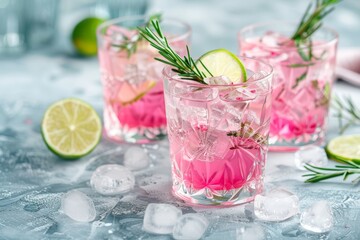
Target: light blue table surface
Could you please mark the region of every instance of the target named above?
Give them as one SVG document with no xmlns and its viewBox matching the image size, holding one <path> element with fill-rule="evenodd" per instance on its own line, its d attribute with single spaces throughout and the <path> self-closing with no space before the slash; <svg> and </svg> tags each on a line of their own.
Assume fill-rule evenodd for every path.
<svg viewBox="0 0 360 240">
<path fill-rule="evenodd" d="M 0 58 L 0 239 L 172 239 L 169 235 L 159 236 L 146 233 L 141 230 L 144 211 L 148 203 L 155 202 L 170 203 L 182 208 L 184 212 L 200 212 L 210 220 L 210 225 L 203 239 L 237 239 L 235 229 L 246 223 L 261 225 L 266 233 L 266 239 L 360 239 L 360 186 L 336 180 L 315 184 L 304 184 L 301 175 L 305 172 L 295 169 L 293 153 L 269 153 L 266 168 L 265 182 L 267 190 L 277 187 L 282 187 L 296 193 L 300 199 L 301 212 L 317 200 L 326 200 L 331 204 L 335 218 L 335 226 L 328 234 L 310 234 L 299 227 L 299 214 L 287 221 L 272 223 L 259 221 L 254 217 L 251 204 L 222 209 L 216 208 L 189 207 L 173 197 L 170 192 L 171 180 L 167 141 L 143 146 L 147 151 L 152 163 L 150 168 L 136 173 L 136 188 L 128 194 L 114 197 L 104 197 L 93 191 L 89 185 L 89 178 L 96 167 L 106 163 L 122 163 L 124 150 L 130 145 L 113 143 L 103 139 L 93 153 L 77 161 L 64 161 L 53 155 L 46 147 L 42 140 L 40 132 L 40 123 L 45 110 L 50 103 L 66 97 L 77 97 L 90 102 L 101 115 L 103 102 L 97 58 L 77 58 L 66 53 L 58 44 L 51 48 L 30 51 L 20 57 Z M 264 1 L 228 1 L 154 0 L 151 6 L 151 11 L 161 10 L 167 16 L 175 16 L 189 22 L 193 28 L 192 45 L 193 52 L 198 55 L 210 49 L 224 47 L 236 52 L 237 48 L 236 34 L 240 28 L 252 22 L 274 20 L 297 20 L 306 6 L 307 1 L 288 1 L 284 0 Z M 360 2 L 355 0 L 346 0 L 326 22 L 340 32 L 340 47 L 360 47 Z M 70 189 L 79 189 L 93 198 L 97 212 L 97 217 L 94 223 L 78 223 L 59 212 L 61 196 Z M 352 96 L 356 103 L 360 104 L 360 89 L 343 82 L 337 82 L 334 87 L 335 94 Z M 331 117 L 329 122 L 328 139 L 337 135 L 337 120 Z M 360 128 L 352 128 L 347 133 L 360 132 Z M 68 13 L 63 13 L 62 22 Z"/>
</svg>

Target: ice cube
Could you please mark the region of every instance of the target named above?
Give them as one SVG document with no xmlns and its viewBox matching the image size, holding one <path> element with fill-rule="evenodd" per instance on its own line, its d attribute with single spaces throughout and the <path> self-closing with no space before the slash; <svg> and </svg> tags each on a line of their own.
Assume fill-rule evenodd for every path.
<svg viewBox="0 0 360 240">
<path fill-rule="evenodd" d="M 173 228 L 176 223 L 178 219 L 182 215 L 182 211 L 176 207 L 172 205 L 168 204 L 160 204 L 150 203 L 147 207 L 145 211 L 144 219 L 143 224 L 143 230 L 151 233 L 160 234 L 169 234 L 173 232 Z"/>
<path fill-rule="evenodd" d="M 72 190 L 64 194 L 61 200 L 61 211 L 73 220 L 81 222 L 90 222 L 94 220 L 96 216 L 96 212 L 94 204 L 91 198 L 90 198 L 79 190 Z"/>
<path fill-rule="evenodd" d="M 287 219 L 293 216 L 299 212 L 299 200 L 297 196 L 290 192 L 284 189 L 280 188 L 276 188 L 265 195 L 256 195 L 254 202 L 254 212 L 256 217 L 262 220 L 269 221 L 282 221 Z"/>
<path fill-rule="evenodd" d="M 261 240 L 265 239 L 265 234 L 264 230 L 260 225 L 256 224 L 244 224 L 236 229 L 236 239 L 239 240 Z"/>
<path fill-rule="evenodd" d="M 127 167 L 132 170 L 140 170 L 145 168 L 148 167 L 149 163 L 149 158 L 147 154 L 143 148 L 137 146 L 133 146 L 129 148 L 128 148 L 124 155 L 124 166 Z"/>
<path fill-rule="evenodd" d="M 306 165 L 304 164 L 310 164 L 319 167 L 323 167 L 327 166 L 328 162 L 328 159 L 325 150 L 322 148 L 314 145 L 310 145 L 308 146 L 304 146 L 300 148 L 296 153 L 295 151 L 295 164 L 298 169 L 305 170 L 304 166 Z"/>
<path fill-rule="evenodd" d="M 144 82 L 146 79 L 146 69 L 144 69 L 138 64 L 128 64 L 125 66 L 124 73 L 124 81 L 126 81 L 131 84 L 134 85 Z"/>
<path fill-rule="evenodd" d="M 230 88 L 229 86 L 229 88 L 224 91 L 223 90 L 220 94 L 220 98 L 223 100 L 228 101 L 248 101 L 253 100 L 257 97 L 256 90 L 253 90 L 247 89 L 244 87 L 238 87 Z"/>
<path fill-rule="evenodd" d="M 129 191 L 134 188 L 135 183 L 135 179 L 133 173 L 127 168 L 123 166 L 115 164 L 106 164 L 108 165 L 103 165 L 97 168 L 93 173 L 90 182 L 91 186 L 99 193 L 105 195 L 114 195 L 124 193 Z"/>
<path fill-rule="evenodd" d="M 307 209 L 301 214 L 300 223 L 303 228 L 309 231 L 317 233 L 322 233 L 330 231 L 333 226 L 334 222 L 334 221 L 331 208 L 328 203 L 327 201 L 318 201 L 313 204 L 309 209 Z"/>
<path fill-rule="evenodd" d="M 189 214 L 182 215 L 177 221 L 173 229 L 173 238 L 179 240 L 191 240 L 200 239 L 206 230 L 209 224 L 206 218 L 199 214 L 191 213 L 187 213 Z"/>
<path fill-rule="evenodd" d="M 265 35 L 261 38 L 261 42 L 265 45 L 269 47 L 277 47 L 283 45 L 290 40 L 289 39 L 289 38 L 283 35 L 276 32 L 270 31 L 269 31 L 264 34 Z"/>
<path fill-rule="evenodd" d="M 232 84 L 232 82 L 228 77 L 224 76 L 215 76 L 217 77 L 212 77 L 206 78 L 205 77 L 204 82 L 210 85 L 227 85 Z"/>
</svg>

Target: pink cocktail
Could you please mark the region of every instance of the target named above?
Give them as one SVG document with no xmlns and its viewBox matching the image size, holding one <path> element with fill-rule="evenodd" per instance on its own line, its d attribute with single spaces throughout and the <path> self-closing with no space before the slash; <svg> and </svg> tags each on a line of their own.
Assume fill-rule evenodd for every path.
<svg viewBox="0 0 360 240">
<path fill-rule="evenodd" d="M 239 38 L 240 54 L 248 57 L 252 57 L 266 61 L 274 67 L 274 80 L 272 98 L 273 103 L 272 110 L 272 117 L 270 129 L 270 149 L 284 151 L 294 150 L 301 146 L 311 144 L 323 144 L 332 85 L 334 80 L 334 73 L 336 61 L 336 51 L 338 39 L 336 33 L 329 29 L 323 28 L 318 30 L 312 38 L 312 46 L 303 46 L 297 47 L 294 41 L 289 38 L 296 28 L 296 25 L 283 23 L 271 23 L 248 26 L 241 30 L 239 34 Z M 308 60 L 309 55 L 309 50 L 312 52 Z"/>
<path fill-rule="evenodd" d="M 164 68 L 164 84 L 166 111 L 168 126 L 168 135 L 170 143 L 170 155 L 172 163 L 173 193 L 180 198 L 190 203 L 209 205 L 230 205 L 244 203 L 252 200 L 254 196 L 263 190 L 263 173 L 267 152 L 267 144 L 270 122 L 271 100 L 271 88 L 272 69 L 269 65 L 257 60 L 241 58 L 248 71 L 249 78 L 246 83 L 226 85 L 204 85 L 190 80 L 182 80 L 169 68 Z"/>
<path fill-rule="evenodd" d="M 153 58 L 161 56 L 144 40 L 140 38 L 136 27 L 145 25 L 148 18 L 141 16 L 137 17 L 125 17 L 109 21 L 101 25 L 98 30 L 98 52 L 102 82 L 104 89 L 104 98 L 105 102 L 104 111 L 104 126 L 107 137 L 115 140 L 133 142 L 146 142 L 163 138 L 166 133 L 166 121 L 162 77 L 161 71 L 164 65 Z M 187 24 L 174 20 L 170 20 L 164 19 L 162 23 L 164 30 L 168 36 L 170 45 L 182 56 L 185 52 L 185 46 L 189 44 L 190 32 L 190 28 Z"/>
</svg>

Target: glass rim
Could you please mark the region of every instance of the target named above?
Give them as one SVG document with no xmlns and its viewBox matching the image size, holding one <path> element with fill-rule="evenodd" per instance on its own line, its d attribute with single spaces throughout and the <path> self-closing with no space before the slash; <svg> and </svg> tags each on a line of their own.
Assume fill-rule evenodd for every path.
<svg viewBox="0 0 360 240">
<path fill-rule="evenodd" d="M 97 36 L 98 36 L 102 37 L 107 36 L 100 32 L 105 28 L 120 22 L 127 21 L 144 19 L 144 20 L 149 18 L 149 15 L 134 15 L 130 16 L 123 16 L 118 18 L 110 19 L 102 23 L 97 27 L 96 32 Z M 162 21 L 179 23 L 184 26 L 186 30 L 184 33 L 177 35 L 173 37 L 168 37 L 169 42 L 177 41 L 185 39 L 189 37 L 191 33 L 192 29 L 190 25 L 187 23 L 179 19 L 175 18 L 169 18 L 165 17 Z"/>
<path fill-rule="evenodd" d="M 247 32 L 252 29 L 255 29 L 266 26 L 279 25 L 279 24 L 284 25 L 293 25 L 297 27 L 298 23 L 289 21 L 272 21 L 268 22 L 259 22 L 248 25 L 247 25 L 239 30 L 238 35 L 238 40 L 244 40 L 247 38 L 243 37 L 242 33 Z M 323 30 L 323 31 L 331 33 L 332 37 L 331 39 L 322 43 L 315 44 L 313 47 L 325 47 L 329 45 L 335 44 L 338 42 L 339 36 L 338 32 L 332 28 L 327 26 L 323 26 L 318 30 Z M 307 46 L 297 47 L 291 46 L 287 46 L 286 49 L 290 51 L 290 50 L 299 49 L 307 49 Z M 282 49 L 285 47 L 277 46 L 268 46 L 264 45 L 269 49 Z M 263 44 L 257 43 L 255 45 L 261 45 Z"/>
<path fill-rule="evenodd" d="M 237 87 L 246 86 L 250 84 L 254 84 L 265 80 L 272 77 L 274 71 L 272 65 L 269 64 L 262 60 L 261 60 L 254 58 L 242 56 L 237 56 L 241 59 L 245 59 L 258 62 L 268 67 L 270 70 L 266 75 L 258 79 L 251 81 L 242 82 L 234 84 L 202 84 L 198 82 L 190 80 L 180 79 L 175 78 L 169 74 L 172 72 L 176 75 L 178 74 L 172 70 L 173 66 L 165 66 L 162 71 L 163 76 L 168 79 L 172 81 L 174 81 L 190 86 L 194 86 L 198 87 L 200 86 L 203 88 L 214 88 L 233 87 Z M 246 70 L 246 65 L 245 68 Z"/>
</svg>

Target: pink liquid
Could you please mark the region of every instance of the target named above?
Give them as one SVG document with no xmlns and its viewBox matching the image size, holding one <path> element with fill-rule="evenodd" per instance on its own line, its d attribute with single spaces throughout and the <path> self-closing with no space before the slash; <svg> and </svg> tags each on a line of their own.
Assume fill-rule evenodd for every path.
<svg viewBox="0 0 360 240">
<path fill-rule="evenodd" d="M 302 59 L 292 41 L 286 37 L 270 32 L 262 38 L 247 39 L 240 42 L 241 54 L 250 57 L 254 57 L 264 60 L 273 65 L 274 69 L 274 75 L 272 101 L 273 101 L 272 114 L 272 118 L 270 128 L 270 143 L 276 145 L 287 146 L 285 145 L 300 146 L 305 144 L 320 143 L 323 141 L 330 98 L 330 91 L 333 84 L 336 52 L 336 43 L 326 45 L 321 42 L 314 42 L 313 49 L 313 55 L 319 58 L 318 60 L 313 59 L 310 64 Z M 305 72 L 305 76 L 301 77 Z"/>
<path fill-rule="evenodd" d="M 229 143 L 221 143 L 223 148 L 219 151 L 226 152 L 223 157 L 214 155 L 210 161 L 204 160 L 205 156 L 204 155 L 195 157 L 193 160 L 189 161 L 180 153 L 174 155 L 173 170 L 174 178 L 181 179 L 186 187 L 187 188 L 193 191 L 204 189 L 208 189 L 211 191 L 217 191 L 238 189 L 243 187 L 247 183 L 260 178 L 261 176 L 263 164 L 263 158 L 261 146 L 252 139 L 234 138 L 226 140 L 226 133 L 222 131 L 221 136 L 217 136 L 228 142 Z M 200 143 L 197 141 L 193 141 L 188 143 L 197 147 Z"/>
<path fill-rule="evenodd" d="M 123 140 L 143 142 L 161 137 L 166 133 L 166 125 L 165 106 L 163 93 L 162 72 L 163 64 L 153 59 L 159 56 L 155 49 L 150 46 L 144 41 L 138 44 L 136 52 L 129 56 L 127 52 L 113 45 L 122 43 L 117 43 L 110 37 L 104 37 L 102 46 L 99 50 L 99 59 L 101 70 L 101 76 L 104 89 L 104 97 L 105 101 L 104 114 L 104 124 L 107 135 L 116 140 Z M 113 26 L 106 30 L 111 34 L 122 34 L 131 39 L 137 32 Z M 186 41 L 183 40 L 169 43 L 176 49 L 185 49 Z"/>
<path fill-rule="evenodd" d="M 108 103 L 108 105 L 117 117 L 117 120 L 124 126 L 130 128 L 146 127 L 151 128 L 158 127 L 162 127 L 166 126 L 166 118 L 164 110 L 165 108 L 163 93 L 163 86 L 162 82 L 157 82 L 155 87 L 148 92 L 142 97 L 134 103 L 124 105 L 120 102 L 113 101 Z"/>
</svg>

